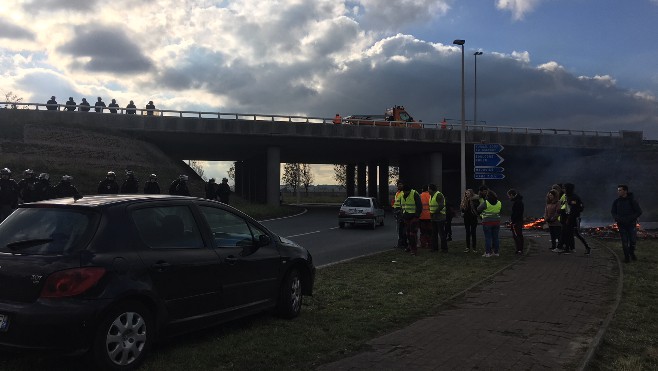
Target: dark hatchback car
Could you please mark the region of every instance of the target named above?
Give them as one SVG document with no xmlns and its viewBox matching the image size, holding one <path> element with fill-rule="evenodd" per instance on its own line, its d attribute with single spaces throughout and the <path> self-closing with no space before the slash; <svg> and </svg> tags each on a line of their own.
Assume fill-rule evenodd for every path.
<svg viewBox="0 0 658 371">
<path fill-rule="evenodd" d="M 0 347 L 11 349 L 51 350 L 61 354 L 88 354 L 99 369 L 133 369 L 142 361 L 156 339 L 210 326 L 255 313 L 275 309 L 282 317 L 292 318 L 300 313 L 303 295 L 312 295 L 315 271 L 310 252 L 291 241 L 277 236 L 248 216 L 233 208 L 217 202 L 189 197 L 157 195 L 118 195 L 60 199 L 22 205 L 0 225 Z"/>
</svg>

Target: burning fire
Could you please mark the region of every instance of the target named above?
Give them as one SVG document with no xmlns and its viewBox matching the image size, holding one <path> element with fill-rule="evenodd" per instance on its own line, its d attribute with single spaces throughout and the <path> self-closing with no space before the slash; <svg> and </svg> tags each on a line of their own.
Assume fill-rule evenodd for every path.
<svg viewBox="0 0 658 371">
<path fill-rule="evenodd" d="M 544 223 L 545 221 L 543 217 L 541 218 L 535 219 L 527 222 L 523 224 L 523 229 L 537 229 L 541 230 L 544 229 Z"/>
<path fill-rule="evenodd" d="M 581 228 L 580 231 L 583 235 L 598 238 L 619 238 L 619 229 L 616 223 L 606 226 L 597 227 Z M 523 225 L 523 229 L 530 230 L 543 230 L 546 226 L 544 218 L 527 218 L 525 223 Z M 638 222 L 636 226 L 637 232 L 637 238 L 646 239 L 658 238 L 658 232 L 645 231 Z"/>
</svg>

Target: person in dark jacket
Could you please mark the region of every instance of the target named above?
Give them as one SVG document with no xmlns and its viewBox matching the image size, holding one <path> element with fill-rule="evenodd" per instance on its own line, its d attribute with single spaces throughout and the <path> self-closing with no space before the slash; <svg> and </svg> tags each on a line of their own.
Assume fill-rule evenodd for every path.
<svg viewBox="0 0 658 371">
<path fill-rule="evenodd" d="M 112 99 L 112 100 L 108 107 L 109 107 L 110 114 L 111 113 L 117 113 L 117 108 L 118 110 L 119 106 L 116 102 L 116 99 Z"/>
<path fill-rule="evenodd" d="M 116 175 L 114 171 L 107 171 L 106 178 L 99 183 L 97 191 L 98 194 L 119 194 L 119 186 L 116 180 Z"/>
<path fill-rule="evenodd" d="M 580 217 L 584 208 L 582 200 L 578 195 L 574 193 L 575 185 L 571 183 L 565 183 L 564 186 L 565 208 L 563 209 L 563 213 L 560 217 L 565 217 L 566 219 L 563 225 L 562 236 L 560 243 L 560 247 L 564 242 L 564 246 L 560 253 L 565 254 L 569 254 L 575 251 L 575 240 L 576 234 L 583 244 L 584 243 L 586 250 L 586 255 L 589 255 L 591 250 L 579 232 Z"/>
<path fill-rule="evenodd" d="M 82 197 L 75 186 L 72 183 L 73 177 L 68 175 L 64 175 L 61 180 L 54 188 L 55 195 L 59 198 L 72 197 L 77 200 Z"/>
<path fill-rule="evenodd" d="M 460 209 L 466 232 L 466 248 L 463 252 L 476 252 L 476 231 L 478 223 L 478 214 L 476 211 L 479 204 L 479 196 L 475 195 L 473 189 L 468 189 L 464 192 L 464 196 L 460 204 Z"/>
<path fill-rule="evenodd" d="M 636 242 L 637 238 L 636 231 L 637 220 L 641 216 L 642 212 L 638 202 L 634 197 L 632 193 L 628 192 L 628 186 L 624 184 L 619 184 L 617 190 L 619 197 L 613 202 L 611 212 L 613 218 L 617 224 L 621 238 L 622 246 L 626 264 L 632 260 L 637 260 L 635 253 Z"/>
<path fill-rule="evenodd" d="M 82 98 L 82 103 L 81 101 L 79 111 L 84 112 L 89 112 L 90 110 L 90 105 L 86 98 Z"/>
<path fill-rule="evenodd" d="M 172 195 L 191 196 L 187 185 L 188 175 L 180 175 L 178 179 L 174 180 L 171 184 L 169 190 L 169 194 Z"/>
<path fill-rule="evenodd" d="M 508 198 L 512 201 L 512 211 L 510 219 L 510 225 L 516 249 L 516 254 L 519 255 L 523 254 L 524 240 L 523 236 L 524 212 L 523 196 L 514 189 L 510 189 L 507 193 Z"/>
<path fill-rule="evenodd" d="M 157 176 L 156 174 L 152 174 L 148 177 L 150 178 L 145 182 L 144 187 L 144 194 L 160 194 L 161 192 L 159 184 L 157 181 Z"/>
<path fill-rule="evenodd" d="M 49 200 L 55 197 L 54 188 L 49 181 L 49 173 L 42 173 L 38 176 L 38 180 L 35 184 L 35 191 L 34 195 L 35 201 Z"/>
<path fill-rule="evenodd" d="M 69 99 L 66 103 L 66 110 L 69 111 L 75 111 L 76 109 L 76 103 L 73 99 L 73 97 L 69 97 Z"/>
<path fill-rule="evenodd" d="M 139 182 L 132 170 L 126 170 L 125 174 L 126 177 L 122 184 L 120 189 L 121 193 L 126 194 L 135 194 L 139 193 Z"/>
<path fill-rule="evenodd" d="M 153 102 L 154 101 L 149 101 L 145 108 L 146 108 L 147 112 L 145 113 L 150 116 L 151 116 L 154 114 L 155 106 Z"/>
<path fill-rule="evenodd" d="M 47 110 L 59 110 L 59 107 L 55 96 L 52 96 L 50 100 L 47 101 Z"/>
<path fill-rule="evenodd" d="M 19 196 L 23 203 L 27 203 L 36 201 L 34 196 L 35 188 L 35 184 L 37 180 L 32 169 L 26 169 L 24 172 L 24 178 L 18 182 L 19 190 Z"/>
<path fill-rule="evenodd" d="M 7 168 L 0 169 L 0 223 L 11 214 L 18 206 L 19 192 L 18 184 L 11 178 L 11 171 Z"/>
<path fill-rule="evenodd" d="M 208 199 L 213 200 L 217 200 L 218 196 L 218 186 L 216 183 L 215 178 L 212 178 L 206 183 L 205 188 L 205 198 Z"/>
<path fill-rule="evenodd" d="M 95 104 L 95 112 L 102 113 L 104 108 L 106 107 L 106 104 L 103 102 L 101 97 L 99 97 L 98 96 L 97 101 Z"/>
<path fill-rule="evenodd" d="M 132 99 L 126 107 L 126 114 L 136 114 L 136 107 Z"/>
<path fill-rule="evenodd" d="M 229 197 L 231 193 L 231 190 L 227 178 L 223 178 L 221 183 L 218 186 L 217 194 L 219 198 L 219 201 L 223 203 L 228 205 L 229 203 Z"/>
</svg>

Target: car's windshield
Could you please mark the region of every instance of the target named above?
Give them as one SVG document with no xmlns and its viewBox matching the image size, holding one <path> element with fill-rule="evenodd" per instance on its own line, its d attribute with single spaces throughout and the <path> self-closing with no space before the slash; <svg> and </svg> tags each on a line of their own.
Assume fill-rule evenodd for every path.
<svg viewBox="0 0 658 371">
<path fill-rule="evenodd" d="M 370 201 L 371 200 L 360 198 L 349 198 L 344 202 L 343 206 L 354 207 L 369 207 L 371 206 Z"/>
<path fill-rule="evenodd" d="M 68 254 L 84 248 L 84 244 L 88 239 L 95 229 L 99 217 L 97 213 L 77 210 L 58 208 L 43 208 L 21 208 L 17 210 L 0 225 L 0 251 L 6 252 L 26 254 L 49 255 Z"/>
</svg>

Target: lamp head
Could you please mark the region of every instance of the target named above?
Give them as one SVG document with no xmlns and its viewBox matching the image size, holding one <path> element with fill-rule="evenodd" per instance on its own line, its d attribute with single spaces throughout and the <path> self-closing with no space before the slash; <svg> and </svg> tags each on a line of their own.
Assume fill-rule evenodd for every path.
<svg viewBox="0 0 658 371">
<path fill-rule="evenodd" d="M 458 45 L 462 45 L 462 47 L 465 43 L 465 40 L 455 40 L 454 39 L 453 44 Z"/>
</svg>

